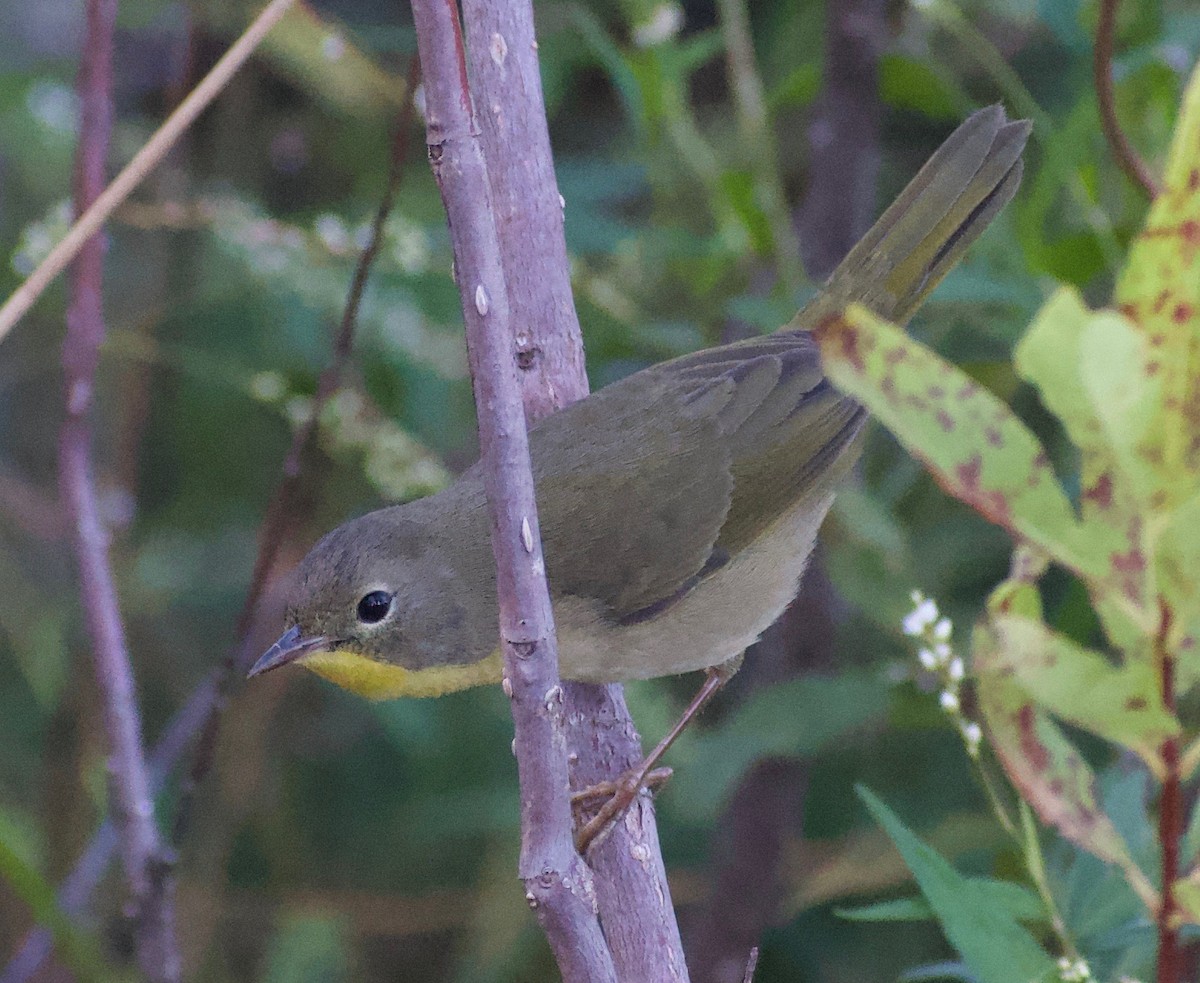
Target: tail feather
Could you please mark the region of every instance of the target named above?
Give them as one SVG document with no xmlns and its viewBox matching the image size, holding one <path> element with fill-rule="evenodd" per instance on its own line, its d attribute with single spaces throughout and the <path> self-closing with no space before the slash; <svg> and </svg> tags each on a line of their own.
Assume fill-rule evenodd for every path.
<svg viewBox="0 0 1200 983">
<path fill-rule="evenodd" d="M 835 270 L 820 294 L 784 330 L 808 329 L 852 302 L 864 303 L 880 315 L 903 324 L 1014 194 L 1022 176 L 1021 154 L 1031 129 L 1028 121 L 1007 121 L 1002 107 L 995 105 L 971 115 L 939 148 L 889 208 Z"/>
</svg>

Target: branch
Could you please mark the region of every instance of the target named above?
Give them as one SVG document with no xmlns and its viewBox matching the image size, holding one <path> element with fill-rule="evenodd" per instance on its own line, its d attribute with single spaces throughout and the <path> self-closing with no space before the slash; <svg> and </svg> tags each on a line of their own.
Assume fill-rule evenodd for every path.
<svg viewBox="0 0 1200 983">
<path fill-rule="evenodd" d="M 295 0 L 272 0 L 198 85 L 157 130 L 107 188 L 92 196 L 86 209 L 76 202 L 77 219 L 66 235 L 0 308 L 0 342 L 44 291 L 98 231 L 114 210 L 158 164 L 197 117 L 228 82 Z"/>
<path fill-rule="evenodd" d="M 563 204 L 556 183 L 539 71 L 533 11 L 530 2 L 501 3 L 490 0 L 464 0 L 464 18 L 476 106 L 485 108 L 478 121 L 484 143 L 512 325 L 519 326 L 515 341 L 527 422 L 531 423 L 588 394 L 582 340 L 572 294 L 563 225 Z M 684 956 L 660 850 L 652 796 L 644 792 L 623 821 L 589 852 L 601 920 L 619 978 L 643 982 L 687 980 Z M 615 778 L 640 763 L 643 749 L 620 687 L 567 683 L 567 733 L 572 788 L 580 789 Z"/>
<path fill-rule="evenodd" d="M 383 230 L 402 181 L 412 127 L 412 95 L 415 91 L 419 66 L 414 58 L 392 145 L 388 184 L 374 218 L 369 240 L 357 263 L 328 366 L 321 374 L 310 417 L 296 429 L 258 538 L 258 548 L 250 584 L 236 628 L 237 642 L 220 667 L 201 683 L 166 728 L 154 750 L 150 763 L 152 795 L 157 795 L 189 747 L 196 747 L 173 827 L 172 842 L 179 843 L 186 831 L 192 796 L 210 769 L 216 746 L 221 711 L 225 705 L 231 680 L 240 678 L 260 651 L 249 644 L 269 578 L 289 529 L 297 525 L 295 502 L 303 475 L 304 457 L 314 438 L 322 409 L 338 389 L 352 348 L 354 328 L 367 277 L 382 240 Z M 104 822 L 58 892 L 59 907 L 69 916 L 82 913 L 107 869 L 117 844 L 111 823 Z M 0 976 L 0 983 L 23 983 L 38 970 L 51 951 L 53 941 L 47 929 L 34 929 Z"/>
<path fill-rule="evenodd" d="M 143 973 L 156 983 L 180 980 L 180 958 L 174 935 L 172 888 L 155 822 L 132 672 L 108 552 L 107 534 L 98 510 L 91 455 L 95 375 L 105 331 L 102 301 L 104 241 L 98 234 L 84 241 L 70 276 L 70 298 L 63 355 L 66 413 L 60 430 L 59 457 L 61 495 L 71 526 L 78 563 L 83 610 L 91 642 L 109 749 L 110 789 L 115 827 L 132 900 L 133 929 L 138 963 Z M 103 188 L 112 121 L 112 58 L 116 0 L 88 0 L 86 11 L 87 28 L 77 86 L 81 105 L 80 133 L 76 159 L 75 211 L 84 213 Z"/>
<path fill-rule="evenodd" d="M 1112 67 L 1117 7 L 1120 0 L 1101 0 L 1093 58 L 1093 76 L 1103 132 L 1118 166 L 1135 185 L 1142 189 L 1149 198 L 1154 199 L 1161 191 L 1157 182 L 1121 127 L 1116 114 Z"/>
<path fill-rule="evenodd" d="M 511 698 L 521 796 L 522 844 L 519 868 L 528 899 L 546 933 L 565 981 L 615 981 L 616 971 L 597 918 L 591 873 L 574 849 L 564 740 L 563 695 L 557 672 L 557 647 L 541 548 L 525 418 L 516 366 L 518 354 L 509 322 L 509 304 L 486 166 L 473 113 L 456 5 L 446 0 L 414 0 L 413 11 L 425 82 L 428 151 L 449 220 L 475 392 L 497 577 L 505 687 Z M 500 36 L 490 48 L 491 56 L 503 62 L 507 40 Z"/>
<path fill-rule="evenodd" d="M 800 246 L 788 209 L 786 196 L 779 168 L 778 146 L 770 126 L 763 84 L 756 65 L 747 0 L 719 0 L 721 29 L 725 39 L 727 72 L 736 110 L 739 138 L 745 148 L 749 149 L 757 195 L 774 243 L 776 273 L 783 288 L 792 296 L 806 281 L 801 261 Z"/>
<path fill-rule="evenodd" d="M 333 344 L 330 362 L 321 373 L 309 416 L 296 430 L 282 466 L 282 476 L 269 503 L 258 537 L 258 547 L 249 587 L 237 622 L 235 638 L 246 640 L 258 614 L 259 605 L 287 533 L 296 525 L 296 500 L 302 484 L 304 458 L 314 440 L 323 409 L 339 388 L 352 350 L 358 314 L 369 273 L 382 243 L 385 226 L 403 179 L 413 121 L 413 99 L 419 79 L 419 61 L 413 57 L 392 140 L 387 184 L 372 221 L 368 240 L 359 257 Z M 216 695 L 197 741 L 192 764 L 181 791 L 180 804 L 172 834 L 172 843 L 179 844 L 185 835 L 194 794 L 212 768 L 222 714 L 232 682 L 243 677 L 248 666 L 243 643 L 227 655 L 218 673 Z"/>
</svg>

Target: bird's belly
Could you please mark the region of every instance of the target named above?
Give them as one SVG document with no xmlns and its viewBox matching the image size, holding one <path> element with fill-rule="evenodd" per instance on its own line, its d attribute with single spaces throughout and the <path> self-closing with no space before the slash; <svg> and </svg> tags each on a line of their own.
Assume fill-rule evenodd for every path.
<svg viewBox="0 0 1200 983">
<path fill-rule="evenodd" d="M 775 620 L 794 597 L 818 530 L 834 496 L 828 495 L 817 501 L 805 500 L 773 524 L 753 543 L 659 614 L 641 622 L 617 626 L 598 612 L 593 602 L 569 596 L 555 600 L 562 677 L 593 682 L 610 682 L 675 674 L 716 666 L 741 653 Z"/>
</svg>

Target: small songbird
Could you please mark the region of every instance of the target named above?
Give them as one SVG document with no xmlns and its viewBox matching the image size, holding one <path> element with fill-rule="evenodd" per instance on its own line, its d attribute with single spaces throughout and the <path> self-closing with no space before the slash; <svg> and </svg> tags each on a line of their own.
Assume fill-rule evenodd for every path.
<svg viewBox="0 0 1200 983">
<path fill-rule="evenodd" d="M 994 106 L 974 114 L 951 135 L 830 277 L 822 292 L 788 324 L 771 335 L 700 351 L 637 372 L 540 421 L 530 431 L 530 446 L 548 578 L 558 631 L 562 677 L 604 683 L 714 668 L 740 656 L 791 602 L 837 483 L 857 457 L 866 411 L 827 382 L 809 330 L 855 301 L 896 322 L 904 322 L 1017 190 L 1029 126 Z M 322 538 L 300 565 L 287 604 L 287 631 L 251 669 L 251 676 L 295 662 L 356 693 L 377 699 L 436 695 L 501 679 L 494 565 L 481 467 L 478 463 L 438 495 L 355 518 Z"/>
</svg>

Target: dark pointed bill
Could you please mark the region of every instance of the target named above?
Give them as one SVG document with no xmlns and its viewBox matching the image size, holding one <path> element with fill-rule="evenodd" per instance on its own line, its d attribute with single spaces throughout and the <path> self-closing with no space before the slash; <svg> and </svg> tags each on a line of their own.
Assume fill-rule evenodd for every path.
<svg viewBox="0 0 1200 983">
<path fill-rule="evenodd" d="M 310 638 L 302 638 L 299 626 L 294 626 L 287 631 L 260 657 L 247 674 L 247 679 L 288 664 L 309 653 L 327 647 L 330 639 L 322 635 Z"/>
</svg>

